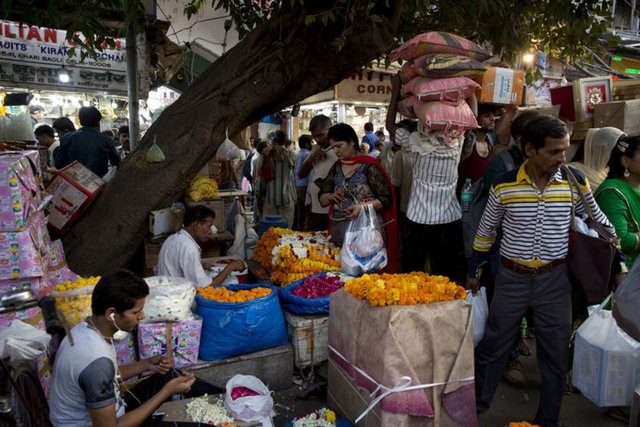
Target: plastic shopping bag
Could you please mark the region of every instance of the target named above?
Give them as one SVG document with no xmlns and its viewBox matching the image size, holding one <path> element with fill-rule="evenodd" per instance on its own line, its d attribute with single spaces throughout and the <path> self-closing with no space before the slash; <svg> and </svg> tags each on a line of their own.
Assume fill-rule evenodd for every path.
<svg viewBox="0 0 640 427">
<path fill-rule="evenodd" d="M 471 290 L 467 290 L 466 300 L 472 304 L 472 322 L 474 347 L 478 347 L 477 346 L 484 336 L 486 325 L 488 318 L 488 305 L 485 286 L 480 288 L 476 295 L 474 296 Z"/>
<path fill-rule="evenodd" d="M 611 406 L 623 406 L 631 404 L 635 388 L 640 381 L 640 342 L 636 341 L 618 327 L 610 311 L 603 309 L 612 297 L 608 296 L 582 324 L 578 329 L 576 334 L 573 367 L 573 383 L 587 398 L 600 407 Z"/>
<path fill-rule="evenodd" d="M 225 407 L 231 416 L 237 420 L 247 422 L 261 422 L 263 427 L 272 427 L 271 417 L 273 405 L 273 401 L 270 390 L 261 380 L 254 376 L 237 374 L 226 383 Z M 246 396 L 233 398 L 235 388 L 239 388 L 243 387 L 258 394 L 254 396 Z"/>
<path fill-rule="evenodd" d="M 378 223 L 377 216 L 371 204 L 365 204 L 360 211 L 358 217 L 349 223 L 345 236 L 341 254 L 341 268 L 344 273 L 351 276 L 359 276 L 366 273 L 370 273 L 383 268 L 387 265 L 387 254 L 382 234 Z"/>
<path fill-rule="evenodd" d="M 0 357 L 10 357 L 11 362 L 24 359 L 31 360 L 42 354 L 48 347 L 51 337 L 45 332 L 40 330 L 33 326 L 19 320 L 14 320 L 9 327 L 5 328 L 0 331 Z"/>
<path fill-rule="evenodd" d="M 640 306 L 640 256 L 634 263 L 631 269 L 621 284 L 615 289 L 615 303 L 613 307 L 612 313 L 618 325 L 633 338 L 640 341 L 640 316 L 638 316 L 638 309 Z"/>
<path fill-rule="evenodd" d="M 237 159 L 242 157 L 242 152 L 228 137 L 228 129 L 225 131 L 226 137 L 222 144 L 218 148 L 216 155 L 217 160 L 224 160 L 229 161 Z"/>
</svg>

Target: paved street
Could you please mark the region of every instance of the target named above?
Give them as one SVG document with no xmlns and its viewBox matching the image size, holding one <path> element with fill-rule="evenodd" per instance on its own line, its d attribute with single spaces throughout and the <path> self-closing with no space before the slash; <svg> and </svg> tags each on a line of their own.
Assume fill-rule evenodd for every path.
<svg viewBox="0 0 640 427">
<path fill-rule="evenodd" d="M 479 426 L 484 427 L 504 427 L 513 421 L 531 421 L 535 415 L 538 401 L 540 380 L 535 354 L 528 357 L 520 357 L 524 373 L 528 383 L 524 389 L 513 387 L 503 381 L 500 385 L 491 408 L 479 417 Z M 628 425 L 606 415 L 606 409 L 597 407 L 580 394 L 565 395 L 562 406 L 561 420 L 565 427 L 623 427 Z M 318 390 L 309 394 L 304 393 L 297 387 L 293 387 L 277 393 L 274 399 L 278 415 L 275 419 L 275 425 L 279 426 L 294 417 L 304 415 L 315 409 L 321 408 L 326 405 L 326 390 L 323 386 Z M 529 344 L 535 352 L 535 346 L 532 339 Z"/>
</svg>

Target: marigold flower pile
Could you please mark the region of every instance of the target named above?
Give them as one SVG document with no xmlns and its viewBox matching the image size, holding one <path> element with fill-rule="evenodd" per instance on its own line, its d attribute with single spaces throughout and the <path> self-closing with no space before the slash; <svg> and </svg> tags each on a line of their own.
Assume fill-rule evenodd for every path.
<svg viewBox="0 0 640 427">
<path fill-rule="evenodd" d="M 259 240 L 253 258 L 266 268 L 272 271 L 271 281 L 287 285 L 308 276 L 319 273 L 340 270 L 339 249 L 334 246 L 326 232 L 298 232 L 288 229 L 272 227 L 263 234 Z"/>
<path fill-rule="evenodd" d="M 223 286 L 219 287 L 213 287 L 209 286 L 205 288 L 198 288 L 197 293 L 202 297 L 211 300 L 219 302 L 239 303 L 248 301 L 270 295 L 272 291 L 270 288 L 262 287 L 258 287 L 250 289 L 242 289 L 235 291 L 229 289 Z"/>
<path fill-rule="evenodd" d="M 520 421 L 522 422 L 510 422 L 508 426 L 509 427 L 539 427 L 538 425 L 530 424 L 531 423 L 524 421 Z"/>
<path fill-rule="evenodd" d="M 345 291 L 351 293 L 355 298 L 368 300 L 370 304 L 374 306 L 427 304 L 433 302 L 448 301 L 459 299 L 465 299 L 466 295 L 465 289 L 451 281 L 448 277 L 431 275 L 419 272 L 404 274 L 366 274 L 359 278 L 347 280 L 344 287 Z"/>
<path fill-rule="evenodd" d="M 74 326 L 82 321 L 87 317 L 91 315 L 91 305 L 93 288 L 101 278 L 100 276 L 92 276 L 88 278 L 79 278 L 75 281 L 67 281 L 57 285 L 53 288 L 54 292 L 53 294 L 57 308 L 64 314 L 65 320 L 69 327 Z"/>
</svg>

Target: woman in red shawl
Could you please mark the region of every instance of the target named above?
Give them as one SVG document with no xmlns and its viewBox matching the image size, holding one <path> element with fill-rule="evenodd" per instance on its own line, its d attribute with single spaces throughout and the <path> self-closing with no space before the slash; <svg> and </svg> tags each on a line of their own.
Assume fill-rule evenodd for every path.
<svg viewBox="0 0 640 427">
<path fill-rule="evenodd" d="M 397 227 L 396 208 L 393 187 L 387 174 L 377 160 L 369 156 L 361 155 L 358 138 L 353 128 L 347 124 L 341 123 L 335 125 L 329 129 L 328 136 L 331 145 L 337 154 L 338 160 L 325 179 L 320 182 L 319 202 L 324 206 L 331 205 L 330 216 L 330 227 L 332 239 L 338 246 L 342 245 L 349 222 L 358 217 L 364 203 L 371 203 L 377 214 L 379 224 L 384 224 L 388 262 L 386 271 L 390 273 L 396 273 L 398 268 Z"/>
</svg>

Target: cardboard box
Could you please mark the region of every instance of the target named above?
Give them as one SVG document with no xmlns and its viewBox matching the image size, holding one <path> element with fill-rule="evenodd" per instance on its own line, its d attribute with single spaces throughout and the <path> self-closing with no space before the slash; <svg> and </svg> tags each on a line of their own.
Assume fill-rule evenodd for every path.
<svg viewBox="0 0 640 427">
<path fill-rule="evenodd" d="M 204 205 L 208 207 L 214 211 L 215 215 L 214 224 L 218 231 L 221 232 L 226 231 L 226 217 L 225 204 L 223 198 L 217 198 L 213 199 L 204 199 L 198 202 L 195 202 L 191 200 L 186 200 L 186 206 L 189 207 L 197 205 Z"/>
<path fill-rule="evenodd" d="M 164 355 L 166 354 L 172 358 L 174 367 L 179 368 L 196 364 L 198 359 L 199 350 L 202 327 L 202 318 L 196 315 L 192 315 L 186 320 L 179 322 L 140 323 L 138 326 L 138 344 L 139 358 L 144 359 L 156 355 Z"/>
<path fill-rule="evenodd" d="M 284 311 L 285 318 L 289 340 L 293 347 L 294 353 L 294 360 L 295 366 L 299 369 L 318 364 L 327 360 L 328 342 L 328 333 L 329 315 L 309 316 L 303 316 Z"/>
<path fill-rule="evenodd" d="M 0 152 L 0 231 L 20 231 L 25 229 L 30 217 L 43 208 L 49 198 L 44 194 L 40 175 L 38 151 L 12 152 Z"/>
<path fill-rule="evenodd" d="M 23 231 L 0 232 L 0 280 L 13 279 L 44 276 L 46 272 L 50 239 L 46 225 L 46 220 L 43 213 L 38 212 L 26 226 Z"/>
<path fill-rule="evenodd" d="M 515 70 L 488 66 L 486 71 L 476 80 L 481 86 L 476 93 L 479 102 L 501 104 L 512 104 L 523 105 L 525 79 L 523 70 Z"/>
<path fill-rule="evenodd" d="M 636 100 L 619 101 L 596 104 L 594 112 L 594 126 L 599 128 L 609 126 L 617 128 L 623 131 L 628 135 L 636 135 L 640 134 L 640 99 Z"/>
<path fill-rule="evenodd" d="M 47 191 L 54 195 L 50 210 L 49 225 L 58 232 L 62 234 L 66 232 L 71 225 L 75 222 L 82 213 L 97 196 L 106 183 L 103 180 L 81 164 L 75 161 L 63 169 L 52 179 L 47 187 Z"/>
<path fill-rule="evenodd" d="M 173 207 L 169 207 L 163 209 L 151 211 L 149 214 L 149 231 L 153 237 L 170 233 L 173 231 Z"/>
</svg>

